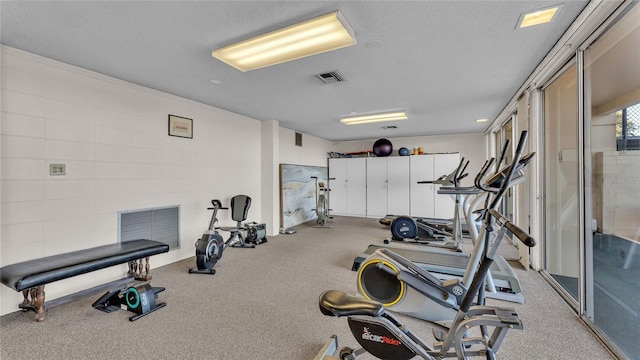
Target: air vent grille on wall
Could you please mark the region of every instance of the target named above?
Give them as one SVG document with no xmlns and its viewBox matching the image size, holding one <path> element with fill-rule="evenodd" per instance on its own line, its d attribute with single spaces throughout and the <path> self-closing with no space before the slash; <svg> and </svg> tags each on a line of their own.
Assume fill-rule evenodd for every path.
<svg viewBox="0 0 640 360">
<path fill-rule="evenodd" d="M 301 147 L 302 147 L 302 133 L 295 132 L 295 145 Z"/>
<path fill-rule="evenodd" d="M 344 79 L 341 75 L 336 72 L 338 71 L 334 71 L 330 72 L 323 73 L 317 74 L 312 76 L 316 78 L 326 84 L 331 83 L 340 82 L 344 81 Z"/>
</svg>

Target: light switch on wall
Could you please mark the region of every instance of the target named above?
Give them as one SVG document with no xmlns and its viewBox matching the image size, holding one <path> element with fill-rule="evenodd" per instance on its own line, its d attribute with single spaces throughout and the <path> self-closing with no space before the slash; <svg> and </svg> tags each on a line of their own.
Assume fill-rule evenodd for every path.
<svg viewBox="0 0 640 360">
<path fill-rule="evenodd" d="M 66 164 L 50 164 L 49 166 L 50 176 L 62 176 L 66 175 Z"/>
</svg>

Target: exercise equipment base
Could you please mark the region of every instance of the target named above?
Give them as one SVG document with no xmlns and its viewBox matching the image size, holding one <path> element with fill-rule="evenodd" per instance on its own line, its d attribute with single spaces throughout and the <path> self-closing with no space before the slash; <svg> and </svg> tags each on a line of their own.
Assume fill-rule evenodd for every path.
<svg viewBox="0 0 640 360">
<path fill-rule="evenodd" d="M 204 269 L 190 268 L 188 272 L 191 274 L 205 274 L 214 275 L 216 272 L 216 270 L 212 268 L 213 269 Z"/>
</svg>

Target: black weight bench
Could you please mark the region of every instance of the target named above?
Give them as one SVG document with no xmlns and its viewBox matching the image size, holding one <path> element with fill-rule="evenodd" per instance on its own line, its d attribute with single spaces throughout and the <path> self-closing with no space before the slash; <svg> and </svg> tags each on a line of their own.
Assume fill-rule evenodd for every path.
<svg viewBox="0 0 640 360">
<path fill-rule="evenodd" d="M 141 239 L 112 244 L 61 254 L 26 261 L 5 266 L 0 269 L 0 281 L 5 285 L 17 291 L 22 291 L 24 298 L 23 302 L 19 305 L 20 309 L 35 311 L 35 321 L 43 321 L 46 315 L 44 286 L 49 283 L 113 266 L 125 263 L 129 263 L 128 275 L 140 280 L 151 281 L 149 256 L 169 252 L 169 245 L 157 241 Z M 145 259 L 145 266 L 141 259 Z"/>
</svg>

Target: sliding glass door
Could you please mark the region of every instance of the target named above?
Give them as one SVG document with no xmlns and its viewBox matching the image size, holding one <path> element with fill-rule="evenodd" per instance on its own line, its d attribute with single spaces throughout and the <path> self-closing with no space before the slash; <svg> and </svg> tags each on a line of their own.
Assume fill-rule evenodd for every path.
<svg viewBox="0 0 640 360">
<path fill-rule="evenodd" d="M 580 206 L 578 152 L 577 75 L 575 61 L 568 67 L 544 89 L 544 216 L 545 256 L 544 269 L 571 298 L 578 301 L 579 251 L 579 207 Z"/>
<path fill-rule="evenodd" d="M 620 21 L 584 51 L 585 103 L 585 180 L 586 184 L 585 223 L 590 231 L 585 231 L 586 277 L 585 316 L 608 341 L 614 344 L 627 358 L 640 359 L 640 24 L 640 7 L 636 6 Z"/>
</svg>

